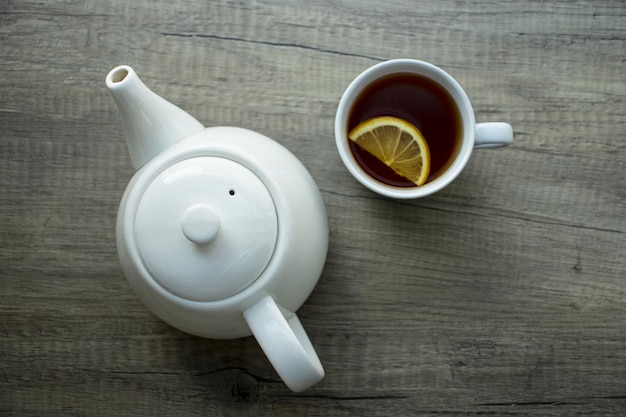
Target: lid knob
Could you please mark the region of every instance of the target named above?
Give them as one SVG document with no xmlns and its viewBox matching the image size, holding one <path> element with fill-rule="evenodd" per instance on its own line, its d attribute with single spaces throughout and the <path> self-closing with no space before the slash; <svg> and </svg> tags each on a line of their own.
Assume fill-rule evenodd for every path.
<svg viewBox="0 0 626 417">
<path fill-rule="evenodd" d="M 184 212 L 181 224 L 182 230 L 186 238 L 193 243 L 200 245 L 204 245 L 213 242 L 218 235 L 220 227 L 220 219 L 216 212 L 207 205 L 199 204 L 191 207 Z"/>
</svg>

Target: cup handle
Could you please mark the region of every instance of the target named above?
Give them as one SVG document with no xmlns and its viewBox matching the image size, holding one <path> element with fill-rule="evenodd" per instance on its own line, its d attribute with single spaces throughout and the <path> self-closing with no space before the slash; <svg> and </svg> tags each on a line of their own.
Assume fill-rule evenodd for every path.
<svg viewBox="0 0 626 417">
<path fill-rule="evenodd" d="M 300 321 L 295 313 L 283 313 L 272 297 L 268 295 L 254 305 L 243 312 L 243 316 L 259 344 L 278 374 L 289 388 L 295 392 L 303 391 L 321 380 L 325 374 L 321 363 Z"/>
<path fill-rule="evenodd" d="M 513 132 L 510 124 L 501 122 L 490 122 L 486 123 L 480 123 L 476 124 L 475 144 L 474 147 L 478 149 L 483 148 L 493 148 L 505 146 L 511 144 L 513 140 Z"/>
</svg>

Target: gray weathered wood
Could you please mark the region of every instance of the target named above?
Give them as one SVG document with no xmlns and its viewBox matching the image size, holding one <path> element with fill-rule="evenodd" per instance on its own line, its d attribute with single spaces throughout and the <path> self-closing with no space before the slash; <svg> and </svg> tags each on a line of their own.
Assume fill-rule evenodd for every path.
<svg viewBox="0 0 626 417">
<path fill-rule="evenodd" d="M 243 0 L 221 1 L 70 1 L 4 1 L 0 9 L 0 414 L 14 416 L 184 416 L 539 415 L 626 415 L 626 83 L 626 4 L 622 1 L 313 1 Z M 327 378 L 310 390 L 295 395 L 282 384 L 252 338 L 215 341 L 188 336 L 159 321 L 141 305 L 128 286 L 118 264 L 114 236 L 116 209 L 132 172 L 118 112 L 103 83 L 107 71 L 120 63 L 132 64 L 147 85 L 206 124 L 246 126 L 274 138 L 295 153 L 311 171 L 324 196 L 332 233 L 327 263 L 317 288 L 299 313 L 325 367 Z M 350 80 L 373 63 L 396 57 L 419 58 L 444 67 L 467 89 L 479 121 L 508 121 L 514 126 L 515 144 L 507 149 L 477 151 L 462 176 L 443 192 L 420 201 L 394 202 L 365 191 L 345 170 L 334 146 L 333 120 L 337 102 Z"/>
</svg>

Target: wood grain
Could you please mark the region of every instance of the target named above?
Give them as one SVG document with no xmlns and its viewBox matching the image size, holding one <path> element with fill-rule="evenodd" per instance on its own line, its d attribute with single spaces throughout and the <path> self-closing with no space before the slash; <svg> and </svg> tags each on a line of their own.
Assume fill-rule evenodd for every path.
<svg viewBox="0 0 626 417">
<path fill-rule="evenodd" d="M 6 1 L 0 4 L 0 363 L 0 414 L 10 416 L 306 416 L 471 415 L 626 416 L 626 164 L 625 3 L 621 1 L 343 1 L 118 1 Z M 328 259 L 318 286 L 299 314 L 327 371 L 325 380 L 299 395 L 285 388 L 252 338 L 219 341 L 192 337 L 165 325 L 144 308 L 129 288 L 118 265 L 114 233 L 117 205 L 132 172 L 118 112 L 103 83 L 107 71 L 121 63 L 132 65 L 148 86 L 208 125 L 235 125 L 257 130 L 285 145 L 309 168 L 323 194 L 332 231 Z M 462 176 L 440 194 L 419 201 L 393 202 L 368 192 L 347 174 L 334 147 L 333 119 L 338 100 L 351 79 L 370 65 L 399 56 L 435 62 L 455 77 L 467 91 L 479 121 L 508 121 L 514 127 L 515 143 L 507 149 L 476 151 Z"/>
</svg>

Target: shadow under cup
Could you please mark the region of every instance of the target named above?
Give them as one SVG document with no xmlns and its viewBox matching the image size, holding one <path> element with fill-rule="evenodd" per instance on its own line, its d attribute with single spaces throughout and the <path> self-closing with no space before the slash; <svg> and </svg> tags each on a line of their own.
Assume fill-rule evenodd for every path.
<svg viewBox="0 0 626 417">
<path fill-rule="evenodd" d="M 362 184 L 374 192 L 393 198 L 416 198 L 429 195 L 443 188 L 455 179 L 466 165 L 474 146 L 475 134 L 475 121 L 472 107 L 464 91 L 452 77 L 434 65 L 414 60 L 393 60 L 380 63 L 361 73 L 347 88 L 340 101 L 335 120 L 335 133 L 338 150 L 347 169 Z M 390 181 L 388 176 L 378 176 L 376 165 L 368 166 L 368 162 L 378 163 L 373 156 L 362 150 L 348 138 L 348 131 L 361 122 L 376 116 L 394 116 L 408 121 L 419 129 L 428 143 L 431 151 L 431 172 L 426 183 L 418 187 L 400 176 Z M 388 168 L 378 161 L 381 169 Z"/>
</svg>

